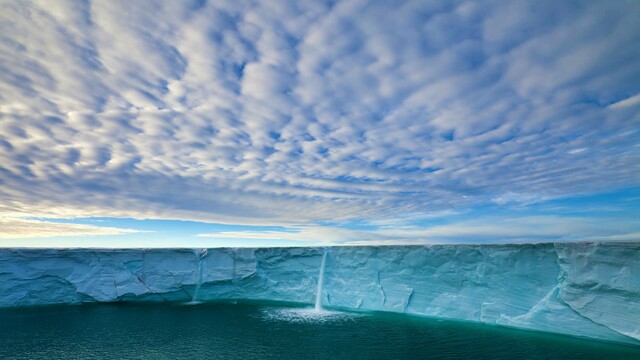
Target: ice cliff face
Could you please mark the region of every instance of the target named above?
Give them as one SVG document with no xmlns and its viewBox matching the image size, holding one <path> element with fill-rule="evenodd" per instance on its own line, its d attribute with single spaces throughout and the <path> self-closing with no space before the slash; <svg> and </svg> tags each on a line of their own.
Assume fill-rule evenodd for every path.
<svg viewBox="0 0 640 360">
<path fill-rule="evenodd" d="M 636 344 L 640 345 L 640 243 L 612 244 L 471 245 L 440 246 L 340 247 L 328 249 L 321 298 L 325 307 L 400 312 L 554 332 Z M 0 249 L 0 307 L 64 303 L 123 301 L 159 301 L 182 302 L 234 299 L 270 300 L 313 303 L 324 249 L 304 248 L 259 249 L 55 250 Z"/>
</svg>

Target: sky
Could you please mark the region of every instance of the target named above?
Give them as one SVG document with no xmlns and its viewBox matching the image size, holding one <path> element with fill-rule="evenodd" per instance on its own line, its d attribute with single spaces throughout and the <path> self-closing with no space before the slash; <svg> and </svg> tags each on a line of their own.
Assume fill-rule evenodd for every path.
<svg viewBox="0 0 640 360">
<path fill-rule="evenodd" d="M 638 241 L 640 235 L 640 0 L 587 1 L 202 1 L 0 1 L 0 247 L 201 247 L 371 245 L 465 243 L 524 243 L 582 241 Z"/>
</svg>

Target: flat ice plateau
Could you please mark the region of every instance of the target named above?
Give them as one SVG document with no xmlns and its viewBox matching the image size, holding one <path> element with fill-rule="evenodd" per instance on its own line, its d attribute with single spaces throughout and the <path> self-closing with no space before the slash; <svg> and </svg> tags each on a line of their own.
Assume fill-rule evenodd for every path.
<svg viewBox="0 0 640 360">
<path fill-rule="evenodd" d="M 313 304 L 316 300 L 316 292 L 323 255 L 327 251 L 320 297 L 323 306 L 329 308 L 401 312 L 434 317 L 478 322 L 545 331 L 640 345 L 640 243 L 581 243 L 577 244 L 393 246 L 383 247 L 283 248 L 247 249 L 98 249 L 0 249 L 0 307 L 8 307 L 66 303 L 130 301 L 158 301 L 196 303 L 217 300 L 272 300 Z"/>
</svg>

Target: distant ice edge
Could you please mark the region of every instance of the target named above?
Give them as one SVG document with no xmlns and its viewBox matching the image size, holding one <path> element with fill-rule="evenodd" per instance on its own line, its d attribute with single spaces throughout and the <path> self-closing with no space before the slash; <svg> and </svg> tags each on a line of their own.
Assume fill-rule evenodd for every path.
<svg viewBox="0 0 640 360">
<path fill-rule="evenodd" d="M 363 247 L 333 247 L 327 254 L 321 298 L 323 306 L 367 310 L 399 312 L 553 332 L 640 345 L 640 243 L 596 243 L 558 244 L 526 245 L 454 245 Z M 314 304 L 320 265 L 325 249 L 312 248 L 214 249 L 67 249 L 0 249 L 0 307 L 9 307 L 67 303 L 130 301 L 167 302 L 200 302 L 229 299 L 268 300 Z"/>
</svg>

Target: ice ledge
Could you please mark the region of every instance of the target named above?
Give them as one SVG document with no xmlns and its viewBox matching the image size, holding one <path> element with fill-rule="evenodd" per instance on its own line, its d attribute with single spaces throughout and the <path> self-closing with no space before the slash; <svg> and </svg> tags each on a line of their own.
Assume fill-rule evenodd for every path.
<svg viewBox="0 0 640 360">
<path fill-rule="evenodd" d="M 378 247 L 338 247 L 329 249 L 321 298 L 325 306 L 356 309 L 400 312 L 554 332 L 640 345 L 640 309 L 640 243 L 590 243 L 586 244 L 402 246 Z M 161 301 L 182 302 L 230 299 L 274 300 L 313 303 L 323 249 L 307 248 L 272 248 L 268 249 L 126 249 L 118 250 L 0 249 L 0 307 L 7 307 L 62 303 L 129 301 Z"/>
</svg>

